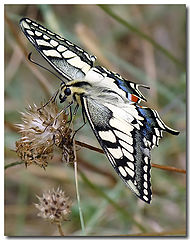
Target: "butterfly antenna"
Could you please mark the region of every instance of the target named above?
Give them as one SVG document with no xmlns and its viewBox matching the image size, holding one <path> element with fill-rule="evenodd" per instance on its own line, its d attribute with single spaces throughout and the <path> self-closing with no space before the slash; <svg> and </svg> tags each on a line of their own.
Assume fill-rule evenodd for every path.
<svg viewBox="0 0 190 240">
<path fill-rule="evenodd" d="M 55 76 L 60 80 L 61 80 L 62 84 L 65 84 L 65 82 L 58 76 L 52 71 L 47 68 L 36 62 L 31 58 L 32 53 L 31 51 L 28 55 L 28 59 L 31 63 L 35 64 L 40 67 L 46 70 Z"/>
</svg>

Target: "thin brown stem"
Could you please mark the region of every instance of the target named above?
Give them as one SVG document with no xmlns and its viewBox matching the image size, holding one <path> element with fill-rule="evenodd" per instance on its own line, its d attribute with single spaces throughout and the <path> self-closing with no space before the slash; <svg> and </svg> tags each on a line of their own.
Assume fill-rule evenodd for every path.
<svg viewBox="0 0 190 240">
<path fill-rule="evenodd" d="M 61 223 L 60 223 L 58 224 L 57 225 L 58 229 L 60 234 L 60 236 L 65 236 L 63 231 L 62 228 Z"/>
<path fill-rule="evenodd" d="M 186 170 L 170 166 L 161 165 L 152 163 L 151 166 L 155 168 L 163 169 L 164 170 L 177 172 L 181 173 L 186 174 Z M 82 147 L 84 147 L 91 150 L 101 153 L 105 153 L 104 152 L 103 150 L 96 147 L 94 147 L 88 144 L 84 143 L 81 142 L 76 140 L 75 142 L 77 146 L 78 145 Z"/>
<path fill-rule="evenodd" d="M 88 149 L 101 153 L 105 153 L 104 152 L 103 150 L 98 148 L 85 143 L 75 140 L 76 145 L 87 148 Z"/>
<path fill-rule="evenodd" d="M 161 165 L 155 164 L 153 163 L 151 164 L 152 166 L 153 167 L 161 169 L 168 171 L 172 171 L 186 174 L 186 170 L 177 168 L 176 167 Z"/>
<path fill-rule="evenodd" d="M 170 166 L 156 164 L 152 163 L 151 165 L 152 167 L 168 171 L 178 172 L 181 173 L 186 174 L 186 170 L 184 169 L 182 169 Z M 85 143 L 83 143 L 79 141 L 75 140 L 75 144 L 79 146 L 84 147 L 91 150 L 96 151 L 96 152 L 104 154 L 104 151 L 103 150 L 98 148 Z M 5 169 L 6 169 L 13 166 L 24 163 L 22 161 L 18 161 L 16 162 L 15 162 L 5 165 Z"/>
<path fill-rule="evenodd" d="M 7 169 L 14 166 L 19 165 L 25 163 L 22 161 L 15 161 L 17 162 L 13 162 L 9 164 L 5 165 L 4 169 L 6 170 Z"/>
</svg>

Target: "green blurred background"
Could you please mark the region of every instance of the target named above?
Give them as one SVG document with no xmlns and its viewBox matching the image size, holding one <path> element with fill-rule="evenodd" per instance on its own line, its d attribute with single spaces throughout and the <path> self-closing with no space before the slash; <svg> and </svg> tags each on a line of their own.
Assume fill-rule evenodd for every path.
<svg viewBox="0 0 190 240">
<path fill-rule="evenodd" d="M 19 137 L 14 124 L 21 123 L 21 112 L 30 104 L 35 103 L 39 105 L 44 99 L 48 99 L 59 86 L 60 82 L 52 75 L 28 62 L 26 53 L 33 52 L 33 59 L 45 66 L 49 66 L 24 36 L 19 27 L 19 21 L 22 17 L 27 16 L 82 47 L 88 52 L 97 56 L 97 65 L 102 65 L 119 73 L 124 77 L 135 82 L 148 85 L 152 89 L 143 91 L 148 101 L 146 105 L 156 109 L 166 124 L 180 131 L 180 135 L 176 137 L 165 133 L 163 138 L 160 142 L 160 146 L 152 151 L 152 163 L 171 166 L 184 169 L 186 168 L 186 61 L 186 5 L 108 5 L 104 6 L 90 5 L 5 5 L 5 165 L 19 160 L 15 152 L 15 142 Z M 186 179 L 184 174 L 152 168 L 153 201 L 150 206 L 140 201 L 124 184 L 117 175 L 104 155 L 78 146 L 77 153 L 80 169 L 85 176 L 79 174 L 79 186 L 82 210 L 84 216 L 86 235 L 96 236 L 137 234 L 176 235 L 185 235 L 186 227 Z M 60 161 L 61 153 L 57 153 L 54 159 L 49 164 L 46 171 L 36 166 L 29 166 L 27 170 L 23 164 L 8 168 L 5 172 L 5 235 L 12 236 L 59 236 L 57 229 L 54 225 L 44 221 L 37 216 L 38 212 L 33 203 L 37 202 L 36 194 L 41 196 L 43 191 L 60 186 L 69 195 L 73 202 L 72 213 L 69 221 L 63 223 L 64 234 L 75 236 L 82 235 L 76 197 L 73 165 L 68 165 Z M 94 146 L 100 147 L 88 124 L 77 134 L 76 139 Z M 75 128 L 80 126 L 81 118 L 79 113 L 75 121 Z M 162 46 L 167 52 L 155 44 L 152 40 Z M 149 36 L 149 41 L 145 40 L 144 35 Z M 124 25 L 121 19 L 125 21 Z"/>
</svg>

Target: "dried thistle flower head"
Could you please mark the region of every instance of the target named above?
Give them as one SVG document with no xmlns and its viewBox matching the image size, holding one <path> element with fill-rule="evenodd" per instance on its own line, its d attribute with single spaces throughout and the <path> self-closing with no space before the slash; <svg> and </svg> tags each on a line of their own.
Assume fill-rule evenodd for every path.
<svg viewBox="0 0 190 240">
<path fill-rule="evenodd" d="M 23 124 L 16 124 L 21 133 L 21 138 L 16 143 L 16 151 L 19 157 L 24 161 L 26 166 L 27 166 L 33 163 L 44 168 L 48 165 L 48 161 L 52 159 L 53 155 L 54 146 L 60 147 L 63 151 L 63 158 L 67 161 L 71 161 L 74 159 L 72 139 L 71 135 L 73 131 L 67 127 L 67 115 L 64 113 L 59 113 L 58 108 L 55 102 L 50 102 L 46 107 L 42 107 L 38 108 L 35 104 L 29 107 L 25 113 L 22 113 L 22 118 Z"/>
<path fill-rule="evenodd" d="M 42 197 L 37 197 L 39 201 L 39 203 L 34 205 L 36 206 L 36 208 L 40 211 L 37 215 L 53 223 L 59 224 L 64 221 L 68 220 L 68 217 L 71 211 L 70 209 L 71 207 L 71 201 L 60 188 L 57 188 L 57 190 L 52 189 L 45 193 L 44 193 Z"/>
</svg>

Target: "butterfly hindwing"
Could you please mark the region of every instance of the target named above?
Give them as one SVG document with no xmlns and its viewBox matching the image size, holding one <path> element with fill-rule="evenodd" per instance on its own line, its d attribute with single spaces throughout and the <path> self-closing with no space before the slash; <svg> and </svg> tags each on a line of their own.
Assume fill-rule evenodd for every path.
<svg viewBox="0 0 190 240">
<path fill-rule="evenodd" d="M 135 111 L 133 116 L 126 111 L 126 118 L 128 115 L 128 122 L 122 117 L 125 111 L 121 111 L 121 109 L 113 105 L 107 104 L 106 103 L 102 104 L 98 103 L 95 99 L 89 98 L 82 98 L 85 113 L 88 120 L 100 144 L 115 170 L 122 179 L 135 194 L 145 202 L 150 203 L 152 193 L 151 193 L 150 170 L 151 167 L 150 162 L 150 146 L 146 146 L 140 131 L 141 130 L 136 127 L 140 125 L 140 121 L 143 126 L 143 117 L 139 117 L 138 122 L 135 118 Z M 112 108 L 117 109 L 121 114 L 114 113 Z M 131 106 L 132 111 L 134 111 L 133 106 Z"/>
<path fill-rule="evenodd" d="M 90 55 L 85 51 L 81 48 L 62 37 L 52 32 L 41 25 L 27 18 L 20 19 L 20 25 L 23 32 L 29 40 L 43 57 L 49 62 L 52 67 L 69 80 L 78 79 L 82 79 L 92 66 L 96 58 L 95 56 Z"/>
<path fill-rule="evenodd" d="M 156 111 L 146 107 L 141 107 L 135 104 L 126 104 L 122 106 L 117 106 L 116 104 L 104 101 L 98 103 L 97 99 L 83 97 L 82 100 L 83 109 L 90 124 L 100 144 L 109 160 L 116 171 L 121 178 L 136 195 L 145 202 L 150 203 L 152 195 L 151 186 L 151 149 L 159 144 L 159 139 L 162 138 L 162 132 L 166 131 L 176 135 L 178 134 L 178 132 L 167 127 L 160 118 Z"/>
</svg>

